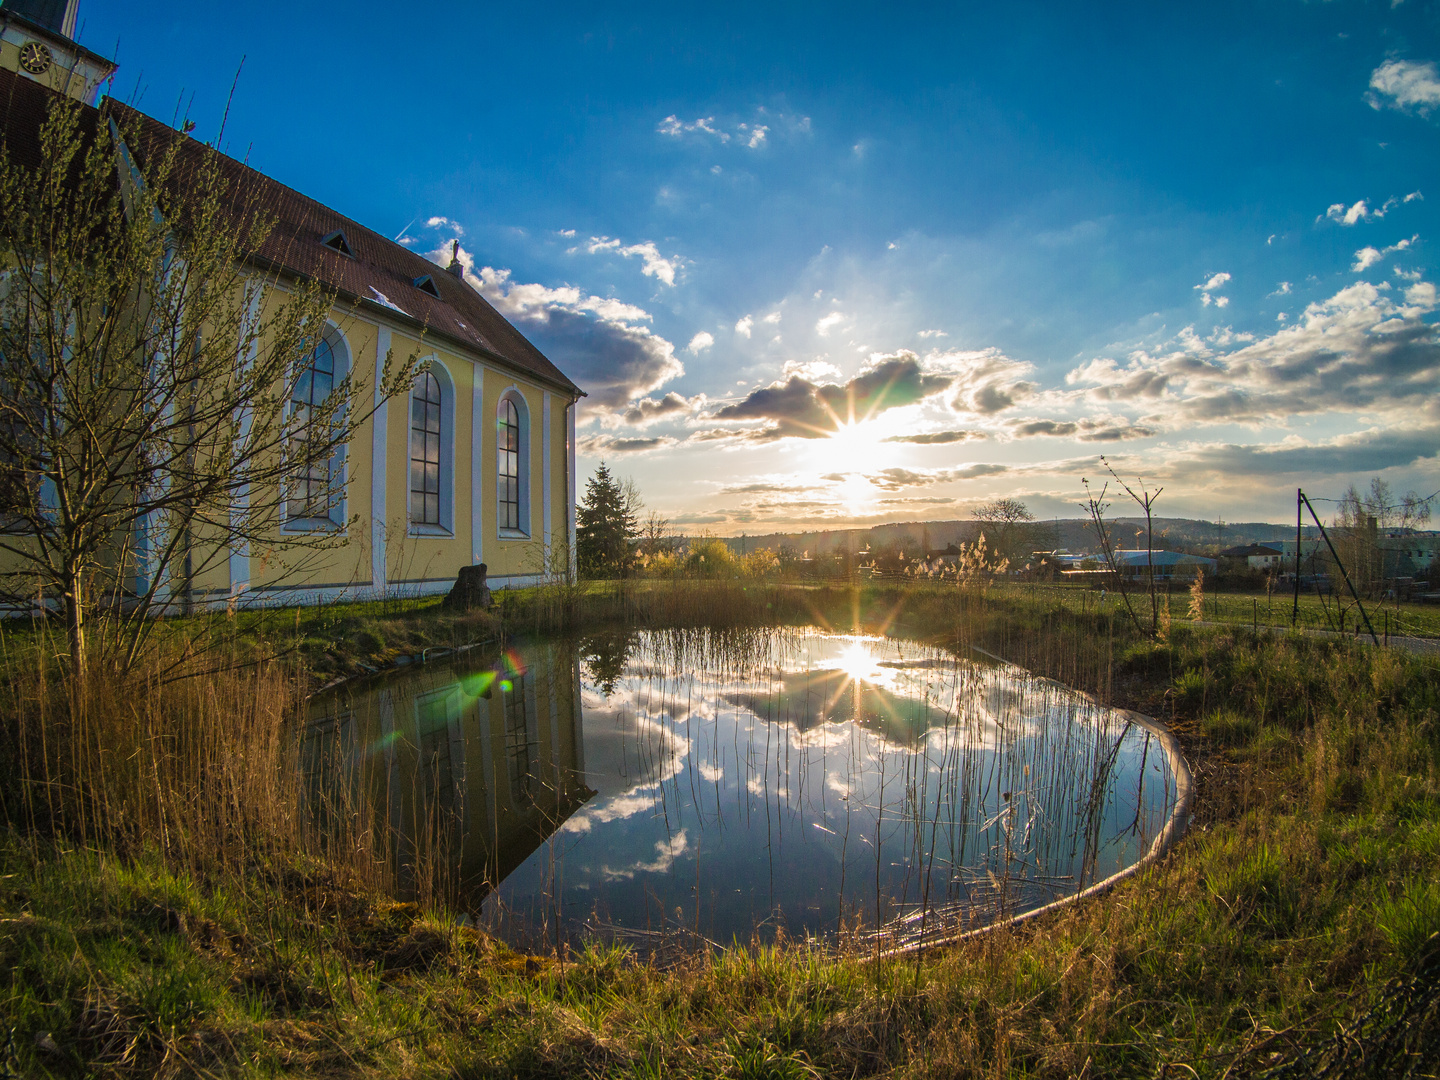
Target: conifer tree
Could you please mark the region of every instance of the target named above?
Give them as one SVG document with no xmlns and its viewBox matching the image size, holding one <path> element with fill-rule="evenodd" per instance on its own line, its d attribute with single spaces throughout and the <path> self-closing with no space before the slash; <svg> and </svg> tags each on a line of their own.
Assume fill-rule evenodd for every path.
<svg viewBox="0 0 1440 1080">
<path fill-rule="evenodd" d="M 577 561 L 580 575 L 590 578 L 624 577 L 633 563 L 632 544 L 640 535 L 634 494 L 618 481 L 602 460 L 587 484 L 584 498 L 577 507 Z"/>
</svg>

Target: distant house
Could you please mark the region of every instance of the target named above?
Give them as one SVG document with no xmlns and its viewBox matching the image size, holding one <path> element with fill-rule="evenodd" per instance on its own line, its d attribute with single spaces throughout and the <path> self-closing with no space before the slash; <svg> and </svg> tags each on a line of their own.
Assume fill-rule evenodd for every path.
<svg viewBox="0 0 1440 1080">
<path fill-rule="evenodd" d="M 1440 536 L 1428 532 L 1380 537 L 1377 542 L 1381 550 L 1385 552 L 1387 576 L 1401 576 L 1405 575 L 1422 576 L 1428 573 L 1440 544 Z"/>
<path fill-rule="evenodd" d="M 1238 563 L 1242 562 L 1249 569 L 1267 571 L 1279 567 L 1283 561 L 1284 553 L 1280 547 L 1257 544 L 1232 547 L 1220 552 L 1220 558 Z"/>
<path fill-rule="evenodd" d="M 1179 577 L 1192 578 L 1199 569 L 1212 574 L 1217 566 L 1217 561 L 1211 558 L 1175 551 L 1138 549 L 1134 550 L 1119 550 L 1114 553 L 1116 563 L 1121 572 L 1127 576 L 1146 576 L 1153 565 L 1156 579 L 1167 580 Z"/>
</svg>

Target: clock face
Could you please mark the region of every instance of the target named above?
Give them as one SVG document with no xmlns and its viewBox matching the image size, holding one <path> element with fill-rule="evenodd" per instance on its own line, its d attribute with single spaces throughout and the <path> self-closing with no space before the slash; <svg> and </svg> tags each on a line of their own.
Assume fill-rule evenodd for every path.
<svg viewBox="0 0 1440 1080">
<path fill-rule="evenodd" d="M 36 41 L 29 41 L 20 49 L 20 64 L 28 72 L 35 75 L 40 75 L 49 70 L 52 60 L 50 50 L 43 44 Z"/>
</svg>

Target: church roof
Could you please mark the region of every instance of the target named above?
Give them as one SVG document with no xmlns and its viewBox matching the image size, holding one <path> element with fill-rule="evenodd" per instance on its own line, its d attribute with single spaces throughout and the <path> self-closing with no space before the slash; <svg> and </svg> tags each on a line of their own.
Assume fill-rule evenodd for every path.
<svg viewBox="0 0 1440 1080">
<path fill-rule="evenodd" d="M 273 228 L 250 257 L 258 264 L 295 278 L 315 278 L 378 314 L 427 329 L 427 334 L 478 352 L 575 395 L 583 392 L 474 288 L 418 254 L 309 197 L 114 99 L 106 99 L 99 110 L 83 105 L 82 124 L 92 135 L 104 111 L 113 114 L 124 130 L 138 130 L 139 136 L 132 148 L 143 174 L 146 161 L 178 139 L 177 176 L 193 175 L 207 158 L 215 158 L 230 193 L 226 208 L 240 227 L 245 215 L 257 213 L 273 220 Z M 11 72 L 0 70 L 0 132 L 13 159 L 31 166 L 38 162 L 38 134 L 54 92 Z M 321 241 L 338 231 L 343 234 L 350 256 L 328 247 Z M 417 280 L 427 277 L 434 294 L 416 285 Z"/>
</svg>

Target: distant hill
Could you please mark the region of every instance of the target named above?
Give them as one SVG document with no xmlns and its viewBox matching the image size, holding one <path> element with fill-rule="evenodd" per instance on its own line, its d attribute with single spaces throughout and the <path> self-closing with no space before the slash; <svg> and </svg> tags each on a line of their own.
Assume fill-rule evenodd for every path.
<svg viewBox="0 0 1440 1080">
<path fill-rule="evenodd" d="M 983 524 L 972 519 L 892 523 L 857 529 L 769 533 L 721 538 L 738 553 L 768 547 L 776 550 L 786 546 L 812 556 L 826 552 L 884 547 L 899 541 L 907 546 L 940 549 L 952 543 L 973 542 Z M 1255 543 L 1272 543 L 1294 537 L 1294 526 L 1261 522 L 1227 522 L 1218 527 L 1215 521 L 1157 517 L 1153 523 L 1156 548 L 1211 554 L 1222 548 Z M 1061 518 L 1038 521 L 1034 525 L 1051 533 L 1048 545 L 1073 551 L 1089 551 L 1097 546 L 1093 526 L 1086 518 Z M 1144 547 L 1144 518 L 1119 516 L 1106 519 L 1118 548 Z M 1319 535 L 1310 525 L 1304 530 L 1307 537 Z"/>
</svg>

